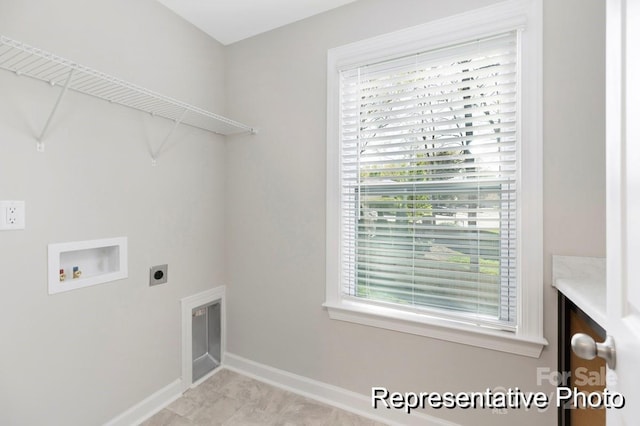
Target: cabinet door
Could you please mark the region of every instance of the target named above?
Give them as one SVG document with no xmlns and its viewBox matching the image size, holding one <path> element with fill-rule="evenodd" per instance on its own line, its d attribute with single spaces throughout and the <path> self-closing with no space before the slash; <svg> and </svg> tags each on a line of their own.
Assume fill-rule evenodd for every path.
<svg viewBox="0 0 640 426">
<path fill-rule="evenodd" d="M 596 392 L 602 393 L 606 385 L 606 362 L 601 358 L 597 357 L 591 360 L 586 360 L 575 355 L 572 350 L 570 354 L 569 362 L 570 366 L 570 383 L 571 387 L 576 387 L 581 392 L 587 393 Z M 570 426 L 604 426 L 606 423 L 606 410 L 603 408 L 597 408 L 579 407 L 579 409 L 570 409 Z M 568 315 L 569 317 L 569 335 L 574 335 L 577 333 L 583 333 L 589 335 L 596 341 L 602 341 L 604 336 L 602 331 L 598 332 L 592 324 L 587 319 L 585 315 L 575 310 L 570 310 Z"/>
</svg>

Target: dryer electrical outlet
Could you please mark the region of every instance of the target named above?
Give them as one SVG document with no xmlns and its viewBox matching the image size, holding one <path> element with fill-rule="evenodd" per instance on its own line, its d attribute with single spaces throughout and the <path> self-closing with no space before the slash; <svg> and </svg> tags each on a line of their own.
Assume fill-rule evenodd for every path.
<svg viewBox="0 0 640 426">
<path fill-rule="evenodd" d="M 0 230 L 17 230 L 25 228 L 25 201 L 0 201 Z"/>
<path fill-rule="evenodd" d="M 167 283 L 168 279 L 168 264 L 163 264 L 165 265 L 160 265 L 154 266 L 150 268 L 149 279 L 149 286 L 153 286 L 155 285 Z"/>
</svg>

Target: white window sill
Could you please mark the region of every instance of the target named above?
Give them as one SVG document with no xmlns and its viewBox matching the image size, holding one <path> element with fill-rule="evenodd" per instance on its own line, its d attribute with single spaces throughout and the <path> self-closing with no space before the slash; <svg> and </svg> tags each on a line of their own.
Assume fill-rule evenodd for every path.
<svg viewBox="0 0 640 426">
<path fill-rule="evenodd" d="M 525 336 L 520 336 L 513 332 L 490 329 L 429 316 L 385 307 L 375 306 L 365 303 L 344 300 L 336 303 L 327 302 L 323 306 L 327 308 L 330 318 L 355 323 L 422 336 L 524 356 L 535 358 L 539 358 L 543 348 L 548 344 L 547 339 Z"/>
</svg>

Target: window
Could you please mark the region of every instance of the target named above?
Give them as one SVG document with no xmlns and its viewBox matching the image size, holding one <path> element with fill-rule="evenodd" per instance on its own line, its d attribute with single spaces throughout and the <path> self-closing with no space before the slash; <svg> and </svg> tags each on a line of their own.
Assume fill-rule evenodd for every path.
<svg viewBox="0 0 640 426">
<path fill-rule="evenodd" d="M 535 131 L 522 131 L 538 126 L 529 110 L 536 103 L 525 98 L 536 92 L 527 85 L 532 79 L 523 75 L 526 46 L 523 21 L 510 18 L 501 24 L 489 23 L 469 35 L 468 15 L 330 51 L 329 57 L 328 174 L 327 305 L 331 317 L 530 355 L 538 356 L 545 341 L 531 320 L 541 321 L 541 303 L 524 297 L 541 298 L 541 284 L 523 276 L 523 270 L 531 270 L 539 256 L 524 258 L 540 247 L 535 241 L 525 245 L 523 229 L 528 226 L 530 235 L 539 219 L 523 213 L 523 206 L 536 197 L 529 190 L 541 163 L 535 154 Z M 468 34 L 451 34 L 446 42 L 431 43 L 429 35 L 441 24 L 450 27 L 456 23 Z M 481 16 L 493 7 L 473 13 Z"/>
</svg>

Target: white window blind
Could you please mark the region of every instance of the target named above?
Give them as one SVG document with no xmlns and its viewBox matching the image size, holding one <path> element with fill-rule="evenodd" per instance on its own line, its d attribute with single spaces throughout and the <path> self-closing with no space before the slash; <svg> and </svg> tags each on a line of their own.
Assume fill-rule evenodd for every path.
<svg viewBox="0 0 640 426">
<path fill-rule="evenodd" d="M 342 294 L 346 296 L 420 312 L 434 312 L 457 319 L 509 330 L 515 328 L 517 297 L 516 263 L 517 142 L 518 34 L 514 32 L 436 50 L 396 58 L 340 71 L 340 149 Z"/>
</svg>

